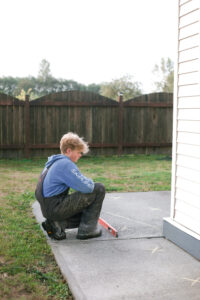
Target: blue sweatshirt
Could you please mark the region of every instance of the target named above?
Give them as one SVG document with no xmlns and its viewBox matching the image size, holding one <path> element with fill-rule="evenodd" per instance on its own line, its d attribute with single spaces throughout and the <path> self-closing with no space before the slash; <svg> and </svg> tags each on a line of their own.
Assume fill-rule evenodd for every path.
<svg viewBox="0 0 200 300">
<path fill-rule="evenodd" d="M 94 184 L 93 180 L 88 178 L 81 174 L 78 168 L 75 163 L 71 161 L 72 160 L 63 154 L 53 155 L 53 156 L 49 157 L 44 169 L 43 172 L 48 168 L 50 168 L 44 180 L 43 185 L 43 193 L 44 197 L 49 197 L 57 195 L 65 191 L 69 188 L 74 189 L 83 193 L 92 193 L 94 188 Z"/>
</svg>

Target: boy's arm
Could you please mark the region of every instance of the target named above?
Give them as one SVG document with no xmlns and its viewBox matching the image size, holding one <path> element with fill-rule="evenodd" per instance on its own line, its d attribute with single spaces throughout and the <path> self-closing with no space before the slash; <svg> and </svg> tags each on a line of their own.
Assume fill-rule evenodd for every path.
<svg viewBox="0 0 200 300">
<path fill-rule="evenodd" d="M 74 189 L 83 193 L 92 193 L 94 188 L 94 183 L 92 179 L 86 177 L 82 174 L 81 173 L 78 168 L 75 164 L 71 164 L 71 165 L 67 172 L 66 173 L 66 179 L 65 177 L 66 183 L 69 187 Z"/>
</svg>

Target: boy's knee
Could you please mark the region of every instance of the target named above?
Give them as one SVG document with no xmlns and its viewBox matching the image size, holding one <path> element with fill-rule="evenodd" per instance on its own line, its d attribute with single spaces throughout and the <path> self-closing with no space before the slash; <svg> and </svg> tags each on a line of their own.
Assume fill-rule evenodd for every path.
<svg viewBox="0 0 200 300">
<path fill-rule="evenodd" d="M 103 193 L 105 194 L 106 190 L 105 191 L 105 186 L 101 183 L 95 183 L 94 190 L 96 192 L 104 194 Z"/>
</svg>

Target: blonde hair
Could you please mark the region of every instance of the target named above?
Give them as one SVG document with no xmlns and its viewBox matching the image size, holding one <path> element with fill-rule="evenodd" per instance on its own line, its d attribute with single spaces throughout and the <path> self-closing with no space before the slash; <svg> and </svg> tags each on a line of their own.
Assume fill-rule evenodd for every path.
<svg viewBox="0 0 200 300">
<path fill-rule="evenodd" d="M 79 137 L 77 134 L 70 132 L 66 133 L 68 134 L 63 135 L 63 136 L 60 141 L 60 149 L 62 154 L 65 154 L 67 149 L 69 148 L 72 150 L 78 150 L 84 153 L 84 154 L 88 153 L 89 149 L 87 142 L 84 141 L 83 138 Z"/>
</svg>

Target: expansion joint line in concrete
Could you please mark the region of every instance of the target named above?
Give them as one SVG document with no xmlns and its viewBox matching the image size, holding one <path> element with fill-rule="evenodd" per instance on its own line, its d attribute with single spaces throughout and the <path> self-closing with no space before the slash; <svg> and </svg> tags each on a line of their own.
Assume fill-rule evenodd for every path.
<svg viewBox="0 0 200 300">
<path fill-rule="evenodd" d="M 118 238 L 118 240 L 139 240 L 142 239 L 140 240 L 145 239 L 152 239 L 156 238 L 154 239 L 164 238 L 164 236 L 145 236 L 141 237 L 137 237 L 123 238 Z"/>
<path fill-rule="evenodd" d="M 102 241 L 106 242 L 110 241 L 109 242 L 115 241 L 126 240 L 128 241 L 129 240 L 137 240 L 152 239 L 157 239 L 166 238 L 163 236 L 145 236 L 143 237 L 137 237 L 127 238 L 123 238 L 107 239 L 96 239 L 95 242 L 102 242 Z M 86 242 L 88 241 L 83 241 Z"/>
</svg>

